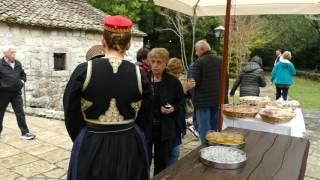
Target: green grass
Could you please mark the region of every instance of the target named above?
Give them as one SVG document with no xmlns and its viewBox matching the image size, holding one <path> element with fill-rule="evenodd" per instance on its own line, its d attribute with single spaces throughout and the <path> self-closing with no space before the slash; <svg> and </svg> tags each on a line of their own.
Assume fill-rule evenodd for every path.
<svg viewBox="0 0 320 180">
<path fill-rule="evenodd" d="M 297 77 L 294 77 L 294 82 L 292 86 L 290 87 L 289 92 L 289 96 L 294 99 L 298 100 L 300 103 L 302 108 L 307 109 L 320 109 L 320 82 L 317 82 L 301 78 Z"/>
</svg>

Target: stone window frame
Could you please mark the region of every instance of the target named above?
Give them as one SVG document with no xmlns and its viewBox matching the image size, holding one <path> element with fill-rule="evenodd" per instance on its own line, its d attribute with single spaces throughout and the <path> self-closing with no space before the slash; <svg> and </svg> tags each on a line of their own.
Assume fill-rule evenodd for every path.
<svg viewBox="0 0 320 180">
<path fill-rule="evenodd" d="M 52 73 L 53 76 L 65 76 L 69 75 L 70 65 L 72 64 L 71 61 L 71 55 L 70 51 L 66 48 L 53 48 L 51 52 L 50 65 L 50 69 Z M 54 54 L 57 53 L 64 53 L 66 57 L 65 58 L 65 69 L 63 70 L 55 70 L 54 67 Z"/>
<path fill-rule="evenodd" d="M 54 71 L 62 71 L 67 69 L 66 65 L 67 61 L 67 54 L 65 53 L 58 53 L 54 52 L 53 55 L 54 61 L 53 63 Z M 63 62 L 56 62 L 57 60 L 61 61 Z M 57 57 L 60 56 L 62 57 Z"/>
</svg>

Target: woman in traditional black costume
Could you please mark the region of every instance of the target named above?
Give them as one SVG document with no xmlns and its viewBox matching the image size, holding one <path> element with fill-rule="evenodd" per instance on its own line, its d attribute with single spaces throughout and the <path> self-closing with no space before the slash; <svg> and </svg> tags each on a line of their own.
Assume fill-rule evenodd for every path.
<svg viewBox="0 0 320 180">
<path fill-rule="evenodd" d="M 139 67 L 128 61 L 124 60 L 124 55 L 130 46 L 132 21 L 122 16 L 106 16 L 104 21 L 103 45 L 105 49 L 105 57 L 92 60 L 78 65 L 72 74 L 66 87 L 63 99 L 65 116 L 65 121 L 66 127 L 71 138 L 74 143 L 71 155 L 68 173 L 68 179 L 76 180 L 144 180 L 149 179 L 149 169 L 146 145 L 144 139 L 144 132 L 151 121 L 152 111 L 148 108 L 152 108 L 152 90 L 149 82 L 142 72 L 140 73 Z"/>
</svg>

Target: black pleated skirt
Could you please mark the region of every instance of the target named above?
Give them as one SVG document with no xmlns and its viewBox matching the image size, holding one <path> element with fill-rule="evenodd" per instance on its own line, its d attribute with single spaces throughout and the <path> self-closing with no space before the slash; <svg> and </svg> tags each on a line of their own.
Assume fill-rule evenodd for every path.
<svg viewBox="0 0 320 180">
<path fill-rule="evenodd" d="M 113 125 L 92 127 L 88 126 L 82 129 L 73 146 L 69 167 L 68 174 L 68 180 L 149 180 L 149 168 L 147 156 L 146 146 L 143 135 L 138 126 L 133 124 L 127 124 L 125 125 Z"/>
</svg>

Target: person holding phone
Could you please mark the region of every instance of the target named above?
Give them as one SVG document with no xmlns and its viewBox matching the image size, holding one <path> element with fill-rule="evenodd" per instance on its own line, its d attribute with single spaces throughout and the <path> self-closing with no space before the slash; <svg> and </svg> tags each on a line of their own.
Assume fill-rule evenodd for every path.
<svg viewBox="0 0 320 180">
<path fill-rule="evenodd" d="M 153 93 L 153 113 L 152 124 L 146 132 L 151 132 L 146 134 L 148 143 L 148 149 L 150 162 L 152 157 L 152 150 L 154 149 L 153 155 L 154 159 L 154 175 L 155 175 L 164 169 L 169 165 L 169 155 L 173 145 L 176 139 L 176 126 L 178 117 L 181 112 L 184 108 L 184 94 L 182 86 L 180 82 L 177 78 L 172 75 L 168 74 L 165 69 L 169 59 L 169 55 L 168 51 L 164 48 L 155 48 L 150 51 L 148 55 L 148 59 L 151 65 L 151 73 L 149 76 L 152 85 Z"/>
</svg>

